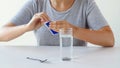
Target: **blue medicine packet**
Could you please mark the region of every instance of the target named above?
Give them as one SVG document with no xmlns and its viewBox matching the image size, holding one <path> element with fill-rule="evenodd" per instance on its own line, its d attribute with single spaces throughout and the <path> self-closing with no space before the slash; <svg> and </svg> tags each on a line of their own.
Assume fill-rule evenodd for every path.
<svg viewBox="0 0 120 68">
<path fill-rule="evenodd" d="M 55 35 L 59 33 L 49 28 L 50 22 L 51 21 L 49 21 L 45 23 L 45 25 L 49 30 L 52 35 Z"/>
</svg>

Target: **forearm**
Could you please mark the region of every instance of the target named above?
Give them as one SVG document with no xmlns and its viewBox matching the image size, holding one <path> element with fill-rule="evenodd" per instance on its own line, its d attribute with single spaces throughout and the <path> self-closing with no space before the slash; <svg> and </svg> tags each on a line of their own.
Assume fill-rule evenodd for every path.
<svg viewBox="0 0 120 68">
<path fill-rule="evenodd" d="M 95 44 L 103 46 L 113 46 L 114 44 L 114 39 L 113 35 L 111 31 L 107 31 L 93 30 L 80 28 L 76 28 L 76 31 L 78 32 L 74 32 L 74 37 L 78 39 L 82 40 Z"/>
<path fill-rule="evenodd" d="M 27 30 L 25 25 L 21 25 L 21 26 L 7 27 L 3 27 L 0 31 L 0 41 L 8 41 L 18 37 L 19 36 L 25 33 Z"/>
</svg>

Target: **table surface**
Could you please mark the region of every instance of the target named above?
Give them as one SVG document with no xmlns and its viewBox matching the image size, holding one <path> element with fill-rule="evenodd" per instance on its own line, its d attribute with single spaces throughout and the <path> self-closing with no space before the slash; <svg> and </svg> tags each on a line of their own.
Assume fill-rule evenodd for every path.
<svg viewBox="0 0 120 68">
<path fill-rule="evenodd" d="M 73 57 L 72 61 L 67 61 L 61 62 L 59 57 L 59 46 L 1 46 L 0 49 L 0 68 L 75 68 L 73 67 L 78 68 L 120 68 L 120 47 L 102 48 L 104 47 L 82 47 L 78 46 L 74 47 L 73 56 Z M 26 59 L 26 57 L 30 57 L 40 59 L 46 59 L 47 57 L 48 61 L 44 63 L 39 63 L 41 62 L 37 61 Z"/>
</svg>

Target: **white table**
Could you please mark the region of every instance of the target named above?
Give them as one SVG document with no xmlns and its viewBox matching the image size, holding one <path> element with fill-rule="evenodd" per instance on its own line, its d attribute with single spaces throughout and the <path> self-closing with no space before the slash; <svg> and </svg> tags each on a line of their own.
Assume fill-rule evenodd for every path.
<svg viewBox="0 0 120 68">
<path fill-rule="evenodd" d="M 74 47 L 74 57 L 72 61 L 68 62 L 60 62 L 59 59 L 59 47 L 57 46 L 41 46 L 37 47 L 33 46 L 17 46 L 19 47 L 15 46 L 1 46 L 0 49 L 0 68 L 120 68 L 120 47 L 107 48 L 97 47 Z M 42 59 L 47 58 L 48 60 L 49 61 L 45 63 L 41 63 L 37 61 L 26 59 L 26 57 L 29 57 Z"/>
</svg>

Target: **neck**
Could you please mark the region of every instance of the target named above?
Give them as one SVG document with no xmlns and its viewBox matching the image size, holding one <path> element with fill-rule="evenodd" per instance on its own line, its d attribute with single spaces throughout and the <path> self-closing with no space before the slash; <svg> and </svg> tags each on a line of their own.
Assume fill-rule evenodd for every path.
<svg viewBox="0 0 120 68">
<path fill-rule="evenodd" d="M 73 0 L 51 0 L 52 3 L 60 4 L 64 4 L 69 2 Z"/>
<path fill-rule="evenodd" d="M 58 11 L 64 11 L 68 9 L 73 5 L 74 1 L 75 0 L 50 0 L 52 7 Z"/>
</svg>

